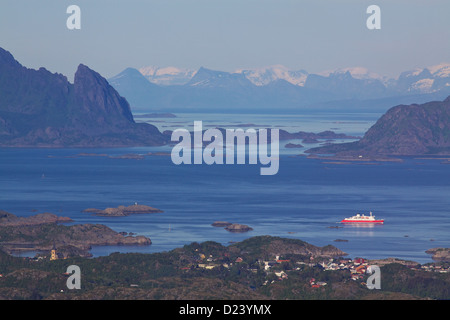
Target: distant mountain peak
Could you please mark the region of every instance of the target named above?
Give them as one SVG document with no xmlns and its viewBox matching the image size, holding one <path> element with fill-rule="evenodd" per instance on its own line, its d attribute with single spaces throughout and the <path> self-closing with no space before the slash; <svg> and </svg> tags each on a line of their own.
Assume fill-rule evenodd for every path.
<svg viewBox="0 0 450 320">
<path fill-rule="evenodd" d="M 349 74 L 352 78 L 360 80 L 365 80 L 372 79 L 379 80 L 384 82 L 385 81 L 389 79 L 376 73 L 370 71 L 366 68 L 364 67 L 360 67 L 356 66 L 358 67 L 350 67 L 327 70 L 319 73 L 317 74 L 325 77 L 329 77 L 333 75 L 345 74 Z"/>
<path fill-rule="evenodd" d="M 429 93 L 436 92 L 443 89 L 447 91 L 450 86 L 450 63 L 443 63 L 423 68 L 418 68 L 401 73 L 395 85 L 399 91 L 407 91 L 413 93 Z"/>
<path fill-rule="evenodd" d="M 138 75 L 142 76 L 142 74 L 139 70 L 134 68 L 129 67 L 127 68 L 121 73 L 125 73 L 133 75 Z"/>
<path fill-rule="evenodd" d="M 450 63 L 442 63 L 440 64 L 428 67 L 428 69 L 434 77 L 450 77 Z"/>
<path fill-rule="evenodd" d="M 186 83 L 196 74 L 197 70 L 191 69 L 179 68 L 171 66 L 167 67 L 147 66 L 139 69 L 139 72 L 148 80 L 152 83 L 160 85 L 181 85 Z"/>
<path fill-rule="evenodd" d="M 198 87 L 230 87 L 228 88 L 237 87 L 244 87 L 253 86 L 250 80 L 247 79 L 244 74 L 236 73 L 232 73 L 221 71 L 217 71 L 206 68 L 202 66 L 199 69 L 192 79 L 185 86 Z"/>
<path fill-rule="evenodd" d="M 308 72 L 304 70 L 293 71 L 282 65 L 279 64 L 265 67 L 249 69 L 239 69 L 234 72 L 241 73 L 245 75 L 252 83 L 259 86 L 263 86 L 277 80 L 284 80 L 298 86 L 303 86 L 305 82 L 308 75 Z"/>
</svg>

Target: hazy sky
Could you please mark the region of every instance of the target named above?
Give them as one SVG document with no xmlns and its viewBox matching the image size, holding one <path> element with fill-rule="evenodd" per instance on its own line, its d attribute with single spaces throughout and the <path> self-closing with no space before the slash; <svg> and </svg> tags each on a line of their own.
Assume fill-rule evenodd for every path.
<svg viewBox="0 0 450 320">
<path fill-rule="evenodd" d="M 450 61 L 450 0 L 444 0 L 261 0 L 26 0 L 0 0 L 0 47 L 10 51 L 20 63 L 29 68 L 38 68 L 42 66 L 53 72 L 63 73 L 71 79 L 79 63 L 84 63 L 108 78 L 117 74 L 127 67 L 139 68 L 148 65 L 196 68 L 203 66 L 214 70 L 233 71 L 239 68 L 249 68 L 280 64 L 294 70 L 303 69 L 311 73 L 330 69 L 361 66 L 381 75 L 396 76 L 402 71 Z M 381 9 L 381 30 L 369 30 L 366 26 L 367 6 L 377 4 Z M 67 30 L 67 7 L 74 4 L 81 8 L 81 30 Z"/>
</svg>

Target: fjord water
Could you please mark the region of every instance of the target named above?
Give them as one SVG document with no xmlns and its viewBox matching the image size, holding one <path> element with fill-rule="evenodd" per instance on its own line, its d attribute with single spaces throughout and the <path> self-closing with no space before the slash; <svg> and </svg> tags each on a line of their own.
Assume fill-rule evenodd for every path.
<svg viewBox="0 0 450 320">
<path fill-rule="evenodd" d="M 192 242 L 215 241 L 225 245 L 257 235 L 269 235 L 300 239 L 319 246 L 331 244 L 348 253 L 350 257 L 380 258 L 395 257 L 424 263 L 432 260 L 424 251 L 434 247 L 448 247 L 450 243 L 450 166 L 436 159 L 403 158 L 403 162 L 363 162 L 339 164 L 333 161 L 310 159 L 297 155 L 303 151 L 281 148 L 279 173 L 272 176 L 260 176 L 260 165 L 174 165 L 168 155 L 150 155 L 141 160 L 112 158 L 104 156 L 78 156 L 82 153 L 106 154 L 112 156 L 153 152 L 171 152 L 171 147 L 160 147 L 108 149 L 0 149 L 0 209 L 22 216 L 27 216 L 43 212 L 50 212 L 72 218 L 75 223 L 102 223 L 117 231 L 124 231 L 147 236 L 152 240 L 152 245 L 139 247 L 94 247 L 91 252 L 96 256 L 117 252 L 151 252 L 166 251 Z M 98 217 L 81 211 L 87 208 L 103 208 L 136 203 L 153 206 L 165 211 L 160 213 L 119 217 Z M 383 225 L 352 226 L 342 225 L 338 222 L 345 217 L 370 212 L 386 221 Z M 218 220 L 249 225 L 254 231 L 237 234 L 210 225 Z M 333 242 L 337 239 L 349 240 L 346 242 Z M 273 117 L 267 116 L 266 121 L 273 121 Z M 358 126 L 363 122 L 352 119 Z M 332 121 L 327 126 L 336 126 Z"/>
</svg>

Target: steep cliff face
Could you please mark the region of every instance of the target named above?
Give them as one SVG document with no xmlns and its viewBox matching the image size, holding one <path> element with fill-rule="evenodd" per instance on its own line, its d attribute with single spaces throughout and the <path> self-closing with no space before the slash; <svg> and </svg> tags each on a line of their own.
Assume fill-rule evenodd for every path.
<svg viewBox="0 0 450 320">
<path fill-rule="evenodd" d="M 356 142 L 350 143 L 339 144 L 311 149 L 307 152 L 324 154 L 328 153 L 340 155 L 425 155 L 430 154 L 450 155 L 450 96 L 446 100 L 429 102 L 421 105 L 414 104 L 410 105 L 400 105 L 392 108 L 385 114 L 369 129 L 361 140 Z"/>
<path fill-rule="evenodd" d="M 73 90 L 74 94 L 74 106 L 79 112 L 84 114 L 89 119 L 86 119 L 98 124 L 105 124 L 115 126 L 119 126 L 128 125 L 134 122 L 132 114 L 128 103 L 125 98 L 121 97 L 114 88 L 111 87 L 107 81 L 96 72 L 84 65 L 80 64 L 75 74 Z"/>
<path fill-rule="evenodd" d="M 21 147 L 114 147 L 146 145 L 160 145 L 166 143 L 167 137 L 163 135 L 152 125 L 135 123 L 128 103 L 101 75 L 84 65 L 80 64 L 75 75 L 74 84 L 69 83 L 65 76 L 52 73 L 43 68 L 36 70 L 28 69 L 19 64 L 10 53 L 0 48 L 0 146 Z"/>
</svg>

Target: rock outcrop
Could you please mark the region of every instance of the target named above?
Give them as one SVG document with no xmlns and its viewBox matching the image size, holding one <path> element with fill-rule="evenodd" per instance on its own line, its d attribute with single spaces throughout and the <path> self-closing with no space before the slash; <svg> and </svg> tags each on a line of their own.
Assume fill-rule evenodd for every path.
<svg viewBox="0 0 450 320">
<path fill-rule="evenodd" d="M 436 261 L 449 262 L 450 262 L 450 248 L 433 248 L 426 251 L 427 254 L 431 254 L 432 255 L 432 259 Z"/>
<path fill-rule="evenodd" d="M 102 209 L 90 208 L 83 210 L 83 212 L 91 213 L 98 216 L 107 216 L 114 217 L 127 216 L 133 214 L 142 214 L 155 213 L 159 213 L 163 212 L 162 210 L 148 206 L 144 205 L 135 204 L 127 207 L 123 206 L 119 206 L 116 208 L 107 208 L 103 210 Z"/>
<path fill-rule="evenodd" d="M 239 233 L 251 231 L 254 229 L 246 225 L 234 223 L 225 227 L 225 230 L 230 231 L 228 232 Z"/>
<path fill-rule="evenodd" d="M 285 145 L 285 148 L 303 148 L 304 146 L 300 144 L 289 143 Z"/>
<path fill-rule="evenodd" d="M 7 252 L 34 251 L 48 251 L 55 247 L 56 249 L 65 247 L 64 250 L 72 253 L 77 252 L 82 252 L 82 256 L 86 255 L 91 246 L 110 245 L 147 245 L 151 244 L 151 240 L 143 236 L 130 236 L 119 233 L 104 225 L 98 224 L 84 224 L 62 225 L 59 222 L 68 222 L 72 221 L 71 219 L 57 216 L 46 213 L 25 218 L 16 216 L 10 213 L 4 211 L 0 211 L 0 248 Z"/>
<path fill-rule="evenodd" d="M 67 223 L 74 221 L 70 218 L 66 217 L 62 217 L 49 213 L 43 213 L 28 217 L 18 217 L 13 214 L 0 210 L 0 227 L 5 227 L 10 226 L 14 227 L 21 226 L 33 226 L 45 224 L 60 223 Z"/>
<path fill-rule="evenodd" d="M 212 226 L 217 227 L 226 227 L 231 225 L 232 223 L 224 221 L 214 221 L 216 222 L 212 223 Z"/>
<path fill-rule="evenodd" d="M 246 225 L 234 223 L 232 223 L 224 221 L 214 221 L 216 222 L 212 223 L 212 226 L 217 227 L 222 227 L 226 230 L 230 232 L 238 233 L 247 232 L 252 230 L 254 229 Z"/>
</svg>

